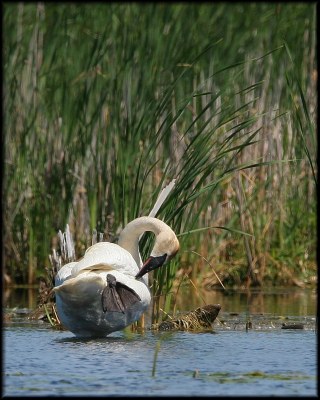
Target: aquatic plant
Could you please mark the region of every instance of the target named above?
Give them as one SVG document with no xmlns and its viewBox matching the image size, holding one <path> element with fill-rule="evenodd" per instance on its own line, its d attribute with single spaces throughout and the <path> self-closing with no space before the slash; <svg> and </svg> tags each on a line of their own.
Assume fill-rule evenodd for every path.
<svg viewBox="0 0 320 400">
<path fill-rule="evenodd" d="M 172 283 L 181 269 L 200 284 L 213 265 L 215 272 L 225 284 L 295 283 L 301 285 L 315 273 L 315 218 L 316 150 L 315 121 L 316 107 L 315 4 L 309 4 L 161 4 L 87 4 L 5 3 L 4 8 L 4 127 L 5 167 L 3 193 L 4 243 L 6 278 L 16 283 L 34 283 L 49 265 L 48 255 L 56 244 L 56 232 L 69 224 L 74 237 L 76 254 L 80 257 L 90 243 L 93 230 L 101 233 L 107 241 L 116 239 L 120 229 L 135 217 L 148 213 L 163 186 L 176 177 L 176 186 L 158 214 L 180 235 L 182 251 L 178 260 L 154 274 L 155 320 L 161 319 L 160 308 L 167 312 L 173 302 Z M 142 242 L 142 252 L 146 256 L 153 240 L 146 235 Z M 237 234 L 242 230 L 250 235 Z"/>
</svg>

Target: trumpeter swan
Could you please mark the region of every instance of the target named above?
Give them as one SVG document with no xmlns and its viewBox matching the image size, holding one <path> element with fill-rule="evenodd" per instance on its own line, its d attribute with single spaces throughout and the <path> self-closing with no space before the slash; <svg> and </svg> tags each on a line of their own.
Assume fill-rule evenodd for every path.
<svg viewBox="0 0 320 400">
<path fill-rule="evenodd" d="M 173 257 L 179 249 L 179 242 L 173 230 L 162 221 L 153 217 L 148 216 L 138 218 L 130 222 L 121 232 L 118 243 L 102 242 L 97 243 L 87 249 L 83 258 L 76 262 L 72 262 L 63 266 L 56 275 L 54 291 L 56 296 L 56 303 L 58 315 L 63 325 L 77 336 L 82 337 L 101 337 L 122 329 L 138 320 L 147 309 L 151 301 L 151 296 L 148 286 L 148 272 L 160 267 Z M 155 243 L 149 258 L 142 264 L 138 246 L 140 236 L 147 231 L 155 233 Z"/>
</svg>

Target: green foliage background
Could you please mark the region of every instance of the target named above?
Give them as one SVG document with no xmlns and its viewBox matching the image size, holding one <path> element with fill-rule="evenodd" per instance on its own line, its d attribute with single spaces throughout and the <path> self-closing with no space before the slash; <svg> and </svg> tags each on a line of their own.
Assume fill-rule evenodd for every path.
<svg viewBox="0 0 320 400">
<path fill-rule="evenodd" d="M 316 3 L 258 3 L 205 3 L 201 4 L 165 3 L 97 3 L 93 4 L 51 3 L 3 3 L 4 128 L 3 236 L 6 277 L 16 283 L 34 283 L 49 264 L 48 255 L 56 244 L 56 233 L 69 222 L 79 257 L 90 242 L 93 229 L 103 232 L 107 239 L 113 239 L 128 221 L 149 212 L 161 188 L 173 178 L 177 179 L 176 187 L 158 214 L 180 235 L 182 252 L 170 267 L 155 274 L 154 291 L 169 290 L 176 274 L 180 271 L 204 284 L 212 281 L 212 265 L 226 283 L 241 285 L 248 279 L 254 284 L 309 284 L 315 275 L 316 222 L 316 136 L 315 132 L 317 67 L 316 62 Z M 228 229 L 211 228 L 184 234 L 189 231 L 215 226 Z M 143 251 L 145 255 L 150 247 L 148 242 Z M 241 230 L 251 235 L 235 233 Z"/>
</svg>

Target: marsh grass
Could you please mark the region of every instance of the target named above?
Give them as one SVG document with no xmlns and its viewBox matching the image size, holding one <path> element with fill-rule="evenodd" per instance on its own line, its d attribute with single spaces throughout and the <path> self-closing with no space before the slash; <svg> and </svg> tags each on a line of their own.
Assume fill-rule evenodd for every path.
<svg viewBox="0 0 320 400">
<path fill-rule="evenodd" d="M 316 212 L 316 109 L 315 4 L 307 4 L 183 4 L 86 4 L 6 3 L 4 7 L 4 126 L 5 164 L 3 198 L 4 210 L 4 241 L 6 276 L 16 283 L 35 282 L 49 264 L 48 255 L 56 244 L 56 232 L 68 223 L 74 236 L 76 254 L 79 258 L 90 243 L 94 229 L 107 240 L 115 240 L 122 227 L 135 217 L 148 214 L 163 186 L 176 177 L 176 186 L 157 214 L 178 233 L 183 251 L 167 268 L 153 274 L 154 321 L 161 320 L 160 309 L 167 313 L 174 302 L 173 281 L 182 269 L 200 284 L 202 279 L 213 268 L 225 285 L 304 284 L 315 274 Z M 152 239 L 147 234 L 140 245 L 144 258 L 150 250 Z"/>
</svg>

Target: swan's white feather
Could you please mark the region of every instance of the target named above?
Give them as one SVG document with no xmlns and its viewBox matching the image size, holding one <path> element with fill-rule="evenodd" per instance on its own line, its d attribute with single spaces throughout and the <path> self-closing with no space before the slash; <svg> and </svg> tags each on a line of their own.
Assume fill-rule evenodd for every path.
<svg viewBox="0 0 320 400">
<path fill-rule="evenodd" d="M 83 257 L 77 262 L 71 262 L 63 266 L 58 272 L 55 278 L 55 288 L 57 311 L 62 324 L 77 336 L 87 337 L 96 336 L 104 336 L 114 331 L 120 330 L 138 320 L 148 307 L 151 301 L 151 295 L 147 283 L 147 274 L 138 279 L 135 278 L 141 267 L 135 260 L 132 254 L 138 253 L 138 238 L 143 230 L 151 230 L 166 243 L 165 237 L 172 237 L 176 239 L 168 242 L 173 244 L 169 249 L 165 248 L 163 253 L 174 254 L 178 249 L 178 242 L 173 231 L 163 222 L 155 218 L 141 217 L 129 223 L 120 236 L 119 242 L 123 243 L 123 246 L 108 242 L 99 242 L 88 248 Z M 108 273 L 114 276 L 116 284 L 124 285 L 136 294 L 140 300 L 131 303 L 125 307 L 124 311 L 103 311 L 102 296 L 104 289 L 108 286 L 107 279 Z M 165 236 L 158 235 L 161 231 Z M 128 245 L 129 252 L 124 245 Z M 140 255 L 135 259 L 140 260 Z M 129 245 L 135 243 L 135 246 Z"/>
<path fill-rule="evenodd" d="M 72 272 L 75 273 L 86 267 L 98 264 L 106 264 L 110 266 L 116 270 L 120 270 L 124 274 L 134 276 L 138 273 L 139 269 L 131 254 L 120 246 L 114 243 L 106 242 L 98 242 L 92 246 L 87 249 L 83 258 L 73 267 Z"/>
</svg>

